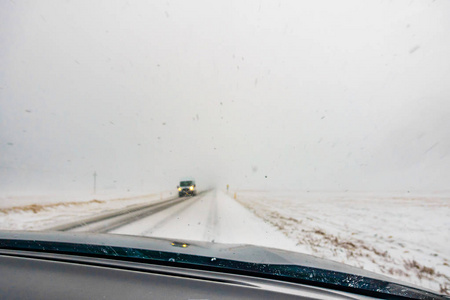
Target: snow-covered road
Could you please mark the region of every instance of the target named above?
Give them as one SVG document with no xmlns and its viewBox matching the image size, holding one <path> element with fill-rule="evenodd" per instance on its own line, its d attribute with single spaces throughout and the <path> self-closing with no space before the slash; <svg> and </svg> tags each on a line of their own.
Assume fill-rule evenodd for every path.
<svg viewBox="0 0 450 300">
<path fill-rule="evenodd" d="M 193 198 L 188 198 L 184 201 L 165 210 L 112 231 L 110 233 L 169 238 L 185 240 L 208 241 L 235 244 L 248 244 L 292 250 L 296 250 L 296 243 L 288 238 L 274 227 L 266 223 L 223 192 L 215 190 Z"/>
</svg>

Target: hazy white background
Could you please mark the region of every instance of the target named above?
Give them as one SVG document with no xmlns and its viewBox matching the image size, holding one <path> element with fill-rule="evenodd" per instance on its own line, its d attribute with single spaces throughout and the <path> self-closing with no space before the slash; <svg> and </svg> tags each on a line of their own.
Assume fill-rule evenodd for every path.
<svg viewBox="0 0 450 300">
<path fill-rule="evenodd" d="M 98 191 L 151 191 L 175 187 L 180 176 L 195 176 L 200 186 L 230 184 L 232 188 L 406 191 L 435 191 L 448 189 L 450 171 L 450 1 L 444 1 L 170 1 L 5 1 L 0 1 L 0 190 L 5 192 L 92 191 L 92 173 L 97 171 Z"/>
</svg>

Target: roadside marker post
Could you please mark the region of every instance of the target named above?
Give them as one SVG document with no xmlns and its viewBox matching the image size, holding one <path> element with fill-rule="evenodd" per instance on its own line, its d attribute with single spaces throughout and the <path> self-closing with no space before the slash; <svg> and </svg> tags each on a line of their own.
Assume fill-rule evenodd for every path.
<svg viewBox="0 0 450 300">
<path fill-rule="evenodd" d="M 93 175 L 94 179 L 94 183 L 93 190 L 94 196 L 96 193 L 96 180 L 97 174 L 95 170 Z"/>
</svg>

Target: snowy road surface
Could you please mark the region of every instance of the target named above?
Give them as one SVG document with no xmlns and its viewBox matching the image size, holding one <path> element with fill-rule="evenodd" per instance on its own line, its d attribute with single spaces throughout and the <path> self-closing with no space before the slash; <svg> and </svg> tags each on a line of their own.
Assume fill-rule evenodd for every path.
<svg viewBox="0 0 450 300">
<path fill-rule="evenodd" d="M 168 237 L 176 239 L 206 241 L 221 243 L 240 244 L 250 244 L 262 246 L 294 250 L 296 249 L 296 243 L 288 238 L 274 227 L 264 222 L 230 197 L 220 191 L 213 191 L 203 195 L 191 198 L 187 198 L 183 202 L 158 213 L 112 231 L 109 233 L 136 235 L 155 237 Z"/>
</svg>

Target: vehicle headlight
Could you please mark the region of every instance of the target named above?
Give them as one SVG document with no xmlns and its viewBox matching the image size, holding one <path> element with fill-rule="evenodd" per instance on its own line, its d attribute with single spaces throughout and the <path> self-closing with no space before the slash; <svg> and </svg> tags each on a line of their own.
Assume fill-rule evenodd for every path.
<svg viewBox="0 0 450 300">
<path fill-rule="evenodd" d="M 190 188 L 189 188 L 191 191 L 194 190 L 194 186 L 190 186 Z"/>
<path fill-rule="evenodd" d="M 178 189 L 178 191 L 181 191 L 182 190 L 180 186 Z"/>
</svg>

